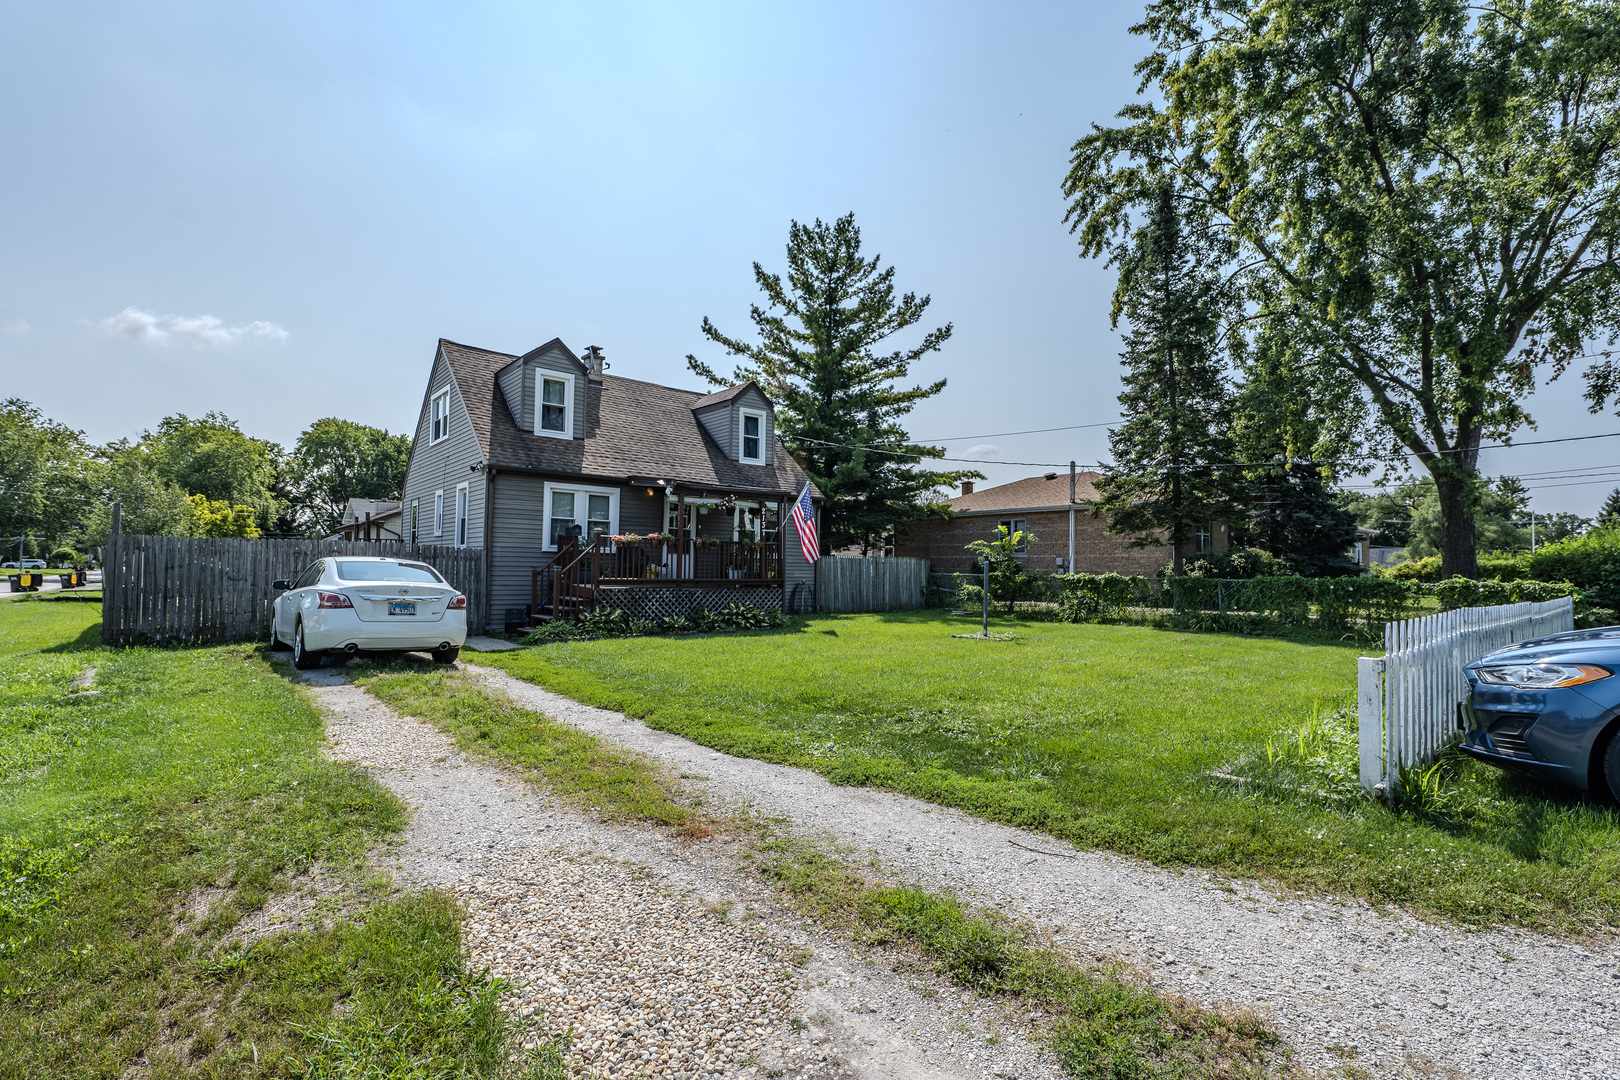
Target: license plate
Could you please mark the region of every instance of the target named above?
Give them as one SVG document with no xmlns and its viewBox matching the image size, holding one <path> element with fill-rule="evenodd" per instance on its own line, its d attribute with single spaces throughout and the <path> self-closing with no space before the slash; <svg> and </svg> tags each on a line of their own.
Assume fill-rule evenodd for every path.
<svg viewBox="0 0 1620 1080">
<path fill-rule="evenodd" d="M 410 602 L 390 601 L 388 605 L 388 614 L 391 616 L 413 616 L 417 613 L 415 604 Z"/>
</svg>

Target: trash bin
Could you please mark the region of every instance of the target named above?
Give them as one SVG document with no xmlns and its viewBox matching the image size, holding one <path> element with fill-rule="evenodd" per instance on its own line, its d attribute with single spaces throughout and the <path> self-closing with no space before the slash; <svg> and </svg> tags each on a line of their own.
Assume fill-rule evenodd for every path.
<svg viewBox="0 0 1620 1080">
<path fill-rule="evenodd" d="M 527 629 L 528 621 L 526 610 L 521 607 L 504 609 L 504 629 L 506 633 L 518 633 Z"/>
<path fill-rule="evenodd" d="M 30 570 L 28 571 L 20 571 L 16 578 L 20 587 L 20 591 L 38 591 L 42 582 L 42 575 L 37 571 Z"/>
</svg>

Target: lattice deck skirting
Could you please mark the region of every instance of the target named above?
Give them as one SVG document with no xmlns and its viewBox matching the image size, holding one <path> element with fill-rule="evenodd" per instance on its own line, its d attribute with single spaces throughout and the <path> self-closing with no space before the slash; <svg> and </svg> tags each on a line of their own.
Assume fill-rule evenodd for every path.
<svg viewBox="0 0 1620 1080">
<path fill-rule="evenodd" d="M 658 621 L 677 616 L 686 617 L 700 604 L 711 613 L 731 603 L 738 602 L 764 610 L 783 610 L 783 590 L 772 587 L 708 588 L 660 588 L 603 586 L 597 590 L 597 606 L 604 608 L 614 608 L 624 611 L 627 617 Z"/>
</svg>

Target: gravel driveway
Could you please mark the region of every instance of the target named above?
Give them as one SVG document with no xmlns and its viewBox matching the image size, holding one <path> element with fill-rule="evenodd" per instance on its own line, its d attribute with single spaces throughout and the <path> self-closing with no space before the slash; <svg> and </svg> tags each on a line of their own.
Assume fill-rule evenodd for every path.
<svg viewBox="0 0 1620 1080">
<path fill-rule="evenodd" d="M 1350 1064 L 1375 1075 L 1495 1077 L 1620 1077 L 1620 950 L 1614 937 L 1588 945 L 1517 931 L 1472 932 L 1427 924 L 1399 911 L 1375 911 L 1357 900 L 1285 898 L 1260 885 L 1201 872 L 1174 873 L 1123 858 L 1076 849 L 1049 837 L 984 822 L 961 813 L 890 793 L 832 785 L 815 773 L 724 755 L 614 712 L 588 707 L 490 668 L 473 668 L 474 676 L 538 712 L 706 779 L 700 784 L 711 803 L 741 805 L 788 822 L 793 829 L 877 857 L 890 873 L 994 907 L 1042 926 L 1078 958 L 1116 955 L 1149 972 L 1156 985 L 1212 1006 L 1238 1005 L 1269 1015 L 1307 1068 L 1327 1070 Z"/>
<path fill-rule="evenodd" d="M 860 950 L 779 908 L 773 890 L 738 869 L 725 840 L 684 845 L 662 829 L 604 824 L 582 816 L 497 767 L 467 760 L 438 728 L 395 712 L 329 668 L 301 674 L 327 716 L 331 756 L 366 767 L 411 807 L 412 819 L 388 868 L 402 884 L 436 886 L 454 891 L 466 907 L 465 937 L 474 961 L 513 983 L 503 1005 L 521 1015 L 540 1014 L 547 1035 L 573 1030 L 573 1062 L 579 1076 L 862 1078 L 889 1080 L 1058 1080 L 1061 1074 L 1026 1017 L 959 991 L 929 972 L 895 973 L 894 956 Z"/>
</svg>

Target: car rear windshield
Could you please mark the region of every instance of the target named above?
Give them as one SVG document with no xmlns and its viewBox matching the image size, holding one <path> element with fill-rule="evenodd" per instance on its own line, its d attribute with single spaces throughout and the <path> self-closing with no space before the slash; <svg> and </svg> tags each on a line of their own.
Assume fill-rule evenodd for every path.
<svg viewBox="0 0 1620 1080">
<path fill-rule="evenodd" d="M 336 565 L 337 578 L 344 581 L 374 581 L 440 583 L 444 580 L 429 566 L 419 563 L 380 561 L 357 561 L 337 560 Z"/>
</svg>

